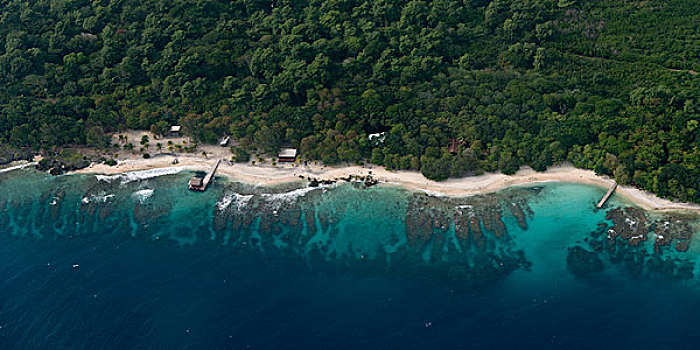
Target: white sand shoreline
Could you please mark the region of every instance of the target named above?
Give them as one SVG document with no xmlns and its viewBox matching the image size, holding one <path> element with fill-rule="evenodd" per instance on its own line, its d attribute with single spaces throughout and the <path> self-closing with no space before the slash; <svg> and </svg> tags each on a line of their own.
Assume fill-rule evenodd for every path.
<svg viewBox="0 0 700 350">
<path fill-rule="evenodd" d="M 304 166 L 287 164 L 275 166 L 266 165 L 234 164 L 222 162 L 217 174 L 226 176 L 232 180 L 259 186 L 270 186 L 299 181 L 299 176 L 312 177 L 321 180 L 334 180 L 354 175 L 365 176 L 370 175 L 384 185 L 402 187 L 410 190 L 441 194 L 447 196 L 462 197 L 495 192 L 513 186 L 522 186 L 550 182 L 570 182 L 597 186 L 607 188 L 612 185 L 613 180 L 607 177 L 595 175 L 594 171 L 575 168 L 570 163 L 551 167 L 545 172 L 536 172 L 528 167 L 523 167 L 515 175 L 508 175 L 493 173 L 437 182 L 429 180 L 416 171 L 389 171 L 381 167 L 363 167 L 359 166 L 329 167 L 314 165 Z M 177 168 L 184 170 L 207 170 L 213 165 L 215 158 L 208 158 L 197 155 L 163 155 L 148 159 L 129 159 L 121 161 L 115 166 L 108 166 L 104 164 L 94 164 L 87 168 L 72 172 L 76 174 L 88 174 L 111 175 L 154 169 Z M 644 209 L 656 211 L 682 211 L 700 213 L 700 205 L 675 202 L 660 198 L 653 194 L 630 186 L 618 186 L 616 194 Z M 178 164 L 172 164 L 176 158 Z"/>
</svg>

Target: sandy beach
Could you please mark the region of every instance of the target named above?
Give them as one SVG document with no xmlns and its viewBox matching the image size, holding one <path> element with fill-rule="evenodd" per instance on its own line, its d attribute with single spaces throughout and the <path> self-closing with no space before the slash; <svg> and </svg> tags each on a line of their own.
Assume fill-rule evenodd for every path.
<svg viewBox="0 0 700 350">
<path fill-rule="evenodd" d="M 613 182 L 611 178 L 595 175 L 594 171 L 575 168 L 570 163 L 551 167 L 545 172 L 536 172 L 528 167 L 523 167 L 515 175 L 506 175 L 499 173 L 487 173 L 483 175 L 454 179 L 438 182 L 428 180 L 417 171 L 389 171 L 382 167 L 367 167 L 355 166 L 331 167 L 311 164 L 307 166 L 295 164 L 280 164 L 272 167 L 269 162 L 262 164 L 244 164 L 225 161 L 220 166 L 217 174 L 227 176 L 232 180 L 262 186 L 269 186 L 301 180 L 299 176 L 315 178 L 321 180 L 336 180 L 352 175 L 366 176 L 371 175 L 383 185 L 403 187 L 412 190 L 425 192 L 431 194 L 460 197 L 493 192 L 512 186 L 524 185 L 555 181 L 581 183 L 609 188 Z M 116 166 L 108 166 L 104 164 L 94 164 L 89 167 L 72 173 L 89 173 L 109 175 L 145 170 L 177 167 L 182 170 L 208 170 L 217 159 L 228 159 L 222 155 L 229 151 L 225 148 L 216 149 L 209 145 L 207 152 L 208 156 L 188 154 L 168 155 L 158 155 L 149 159 L 135 158 L 120 160 Z M 664 211 L 687 211 L 700 213 L 700 205 L 675 202 L 660 198 L 651 193 L 628 186 L 618 186 L 616 194 L 647 210 Z"/>
</svg>

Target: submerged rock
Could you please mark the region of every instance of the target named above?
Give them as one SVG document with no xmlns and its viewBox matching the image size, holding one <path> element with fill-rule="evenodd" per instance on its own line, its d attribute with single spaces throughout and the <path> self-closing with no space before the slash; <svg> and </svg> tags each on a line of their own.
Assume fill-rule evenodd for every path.
<svg viewBox="0 0 700 350">
<path fill-rule="evenodd" d="M 647 220 L 645 213 L 642 209 L 628 207 L 624 209 L 612 209 L 606 213 L 606 218 L 613 221 L 613 226 L 609 232 L 610 246 L 613 249 L 615 243 L 622 244 L 627 243 L 635 247 L 647 239 L 649 228 L 646 224 Z"/>
<path fill-rule="evenodd" d="M 528 227 L 526 219 L 525 213 L 521 207 L 518 203 L 512 202 L 508 207 L 516 219 L 520 228 L 526 231 Z"/>
<path fill-rule="evenodd" d="M 581 276 L 585 276 L 594 273 L 600 272 L 604 270 L 604 265 L 602 261 L 595 252 L 589 251 L 578 245 L 569 249 L 567 257 L 567 267 L 574 275 Z"/>
</svg>

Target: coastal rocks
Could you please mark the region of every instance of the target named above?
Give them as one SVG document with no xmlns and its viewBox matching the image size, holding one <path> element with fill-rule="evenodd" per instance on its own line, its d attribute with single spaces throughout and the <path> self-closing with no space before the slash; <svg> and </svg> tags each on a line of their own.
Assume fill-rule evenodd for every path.
<svg viewBox="0 0 700 350">
<path fill-rule="evenodd" d="M 694 269 L 695 263 L 682 255 L 689 247 L 694 229 L 690 223 L 694 221 L 690 218 L 681 218 L 674 215 L 661 215 L 650 217 L 642 209 L 632 208 L 613 208 L 606 213 L 606 218 L 612 222 L 611 227 L 602 222 L 594 232 L 585 240 L 592 251 L 581 248 L 571 248 L 568 259 L 581 264 L 571 264 L 570 270 L 577 275 L 583 275 L 575 266 L 579 265 L 583 267 L 592 264 L 593 254 L 599 259 L 605 259 L 612 264 L 620 267 L 632 276 L 657 275 L 672 279 L 688 279 L 694 277 Z"/>
<path fill-rule="evenodd" d="M 483 246 L 484 235 L 483 234 L 479 220 L 476 216 L 473 216 L 469 218 L 469 231 L 474 241 L 478 243 L 481 246 Z"/>
<path fill-rule="evenodd" d="M 518 269 L 522 268 L 527 269 L 532 265 L 525 257 L 523 251 L 510 251 L 506 254 L 502 252 L 485 252 L 480 254 L 467 264 L 460 264 L 442 267 L 447 270 L 447 276 L 448 280 L 461 286 L 470 288 L 487 286 L 502 280 Z"/>
<path fill-rule="evenodd" d="M 239 188 L 233 187 L 219 197 L 213 212 L 213 222 L 212 227 L 215 232 L 239 247 L 255 247 L 263 251 L 267 247 L 275 247 L 279 249 L 293 246 L 293 243 L 304 242 L 308 237 L 302 234 L 306 223 L 314 231 L 316 227 L 314 213 L 302 210 L 303 203 L 293 196 L 295 192 L 313 199 L 313 195 L 309 192 L 303 192 L 298 188 L 281 188 L 277 190 L 286 192 L 264 193 L 257 193 L 251 188 Z M 310 220 L 314 222 L 306 222 Z"/>
<path fill-rule="evenodd" d="M 48 171 L 52 175 L 60 175 L 70 171 L 82 169 L 88 167 L 91 163 L 91 161 L 84 157 L 80 158 L 70 159 L 48 158 L 45 158 L 39 161 L 37 165 L 37 169 L 41 171 Z"/>
<path fill-rule="evenodd" d="M 595 252 L 589 251 L 578 245 L 568 249 L 567 260 L 567 267 L 575 276 L 585 276 L 594 273 L 600 272 L 604 270 L 603 260 L 599 258 Z"/>
<path fill-rule="evenodd" d="M 646 266 L 649 271 L 656 275 L 671 279 L 682 280 L 688 280 L 694 278 L 695 263 L 689 259 L 680 259 L 678 258 L 674 259 L 662 258 L 659 256 L 654 256 L 647 261 Z"/>
<path fill-rule="evenodd" d="M 426 211 L 421 210 L 419 211 L 407 211 L 405 219 L 406 231 L 406 236 L 410 247 L 420 247 L 425 245 L 434 234 L 433 225 L 435 219 L 433 214 Z"/>
<path fill-rule="evenodd" d="M 66 196 L 66 191 L 62 189 L 57 191 L 50 196 L 52 198 L 48 201 L 49 209 L 50 216 L 53 222 L 58 221 L 60 213 L 60 209 L 63 202 Z"/>
<path fill-rule="evenodd" d="M 672 246 L 679 252 L 685 252 L 689 247 L 693 234 L 693 229 L 688 223 L 690 218 L 682 218 L 669 215 L 652 221 L 649 220 L 641 209 L 633 208 L 629 208 L 621 209 L 618 208 L 610 210 L 605 217 L 613 222 L 613 226 L 607 231 L 608 245 L 609 249 L 614 249 L 614 245 L 628 243 L 628 245 L 637 246 L 648 239 L 650 231 L 654 233 L 654 251 L 658 253 L 662 251 L 663 247 Z"/>
<path fill-rule="evenodd" d="M 511 202 L 507 206 L 510 211 L 516 219 L 519 226 L 522 230 L 527 230 L 528 226 L 527 223 L 525 210 L 523 210 L 523 206 L 527 208 L 525 203 L 520 203 Z"/>
<path fill-rule="evenodd" d="M 673 246 L 677 252 L 686 252 L 690 245 L 693 234 L 693 228 L 688 223 L 688 219 L 686 218 L 667 217 L 654 223 L 654 233 L 656 237 L 654 244 L 654 252 L 660 252 L 665 246 Z"/>
<path fill-rule="evenodd" d="M 315 234 L 317 230 L 316 221 L 315 211 L 311 209 L 308 209 L 304 211 L 305 227 L 309 235 L 311 235 Z"/>
<path fill-rule="evenodd" d="M 458 240 L 468 242 L 470 238 L 470 231 L 472 237 L 475 237 L 477 233 L 474 231 L 478 228 L 478 219 L 474 210 L 472 206 L 464 206 L 456 211 L 454 215 L 455 235 Z"/>
<path fill-rule="evenodd" d="M 489 208 L 487 207 L 486 209 L 481 211 L 481 215 L 482 223 L 485 229 L 490 232 L 494 234 L 495 237 L 500 238 L 504 236 L 506 232 L 505 224 L 502 219 L 503 214 L 499 208 L 493 207 Z"/>
<path fill-rule="evenodd" d="M 240 189 L 235 192 L 224 191 L 213 210 L 213 230 L 226 244 L 242 249 L 254 249 L 264 252 L 274 251 L 298 254 L 310 263 L 322 261 L 325 266 L 332 262 L 361 269 L 378 270 L 406 263 L 412 266 L 411 270 L 439 276 L 464 286 L 493 282 L 501 279 L 516 269 L 530 266 L 522 251 L 515 248 L 508 235 L 503 217 L 503 197 L 492 196 L 463 199 L 436 198 L 388 189 L 368 189 L 347 185 L 328 189 L 310 191 L 295 200 L 286 200 L 280 205 L 271 205 L 271 198 L 286 198 L 292 193 L 301 193 L 299 189 L 288 188 L 283 192 L 271 193 Z M 234 196 L 251 196 L 242 211 L 235 206 Z"/>
<path fill-rule="evenodd" d="M 135 206 L 133 210 L 133 217 L 135 222 L 140 225 L 144 226 L 156 221 L 161 218 L 167 216 L 171 211 L 171 207 L 168 205 L 158 205 L 148 202 L 136 201 Z"/>
<path fill-rule="evenodd" d="M 8 164 L 14 161 L 26 160 L 27 161 L 32 161 L 34 156 L 34 152 L 29 151 L 18 148 L 5 145 L 0 145 L 0 165 Z"/>
<path fill-rule="evenodd" d="M 620 209 L 618 208 L 610 210 L 606 213 L 606 219 L 613 221 L 613 226 L 608 232 L 608 246 L 612 249 L 616 243 L 621 244 L 627 243 L 635 247 L 647 239 L 647 234 L 649 229 L 646 225 L 647 219 L 643 209 L 631 208 Z"/>
<path fill-rule="evenodd" d="M 368 188 L 377 185 L 379 181 L 374 179 L 371 175 L 364 176 L 360 175 L 350 175 L 343 177 L 331 179 L 321 179 L 309 176 L 298 175 L 300 179 L 305 180 L 309 182 L 308 187 L 318 187 L 322 185 L 330 185 L 335 184 L 341 181 L 354 184 L 356 185 L 360 185 L 364 188 Z"/>
<path fill-rule="evenodd" d="M 504 219 L 504 202 L 513 199 L 509 193 L 496 195 L 459 198 L 438 197 L 427 195 L 416 195 L 412 197 L 405 215 L 405 228 L 408 252 L 414 251 L 435 267 L 439 266 L 448 271 L 446 278 L 463 286 L 472 286 L 487 284 L 500 280 L 519 268 L 529 268 L 530 263 L 509 237 Z M 521 220 L 526 221 L 527 216 L 524 204 L 515 211 L 522 213 Z"/>
<path fill-rule="evenodd" d="M 490 249 L 510 240 L 507 236 L 507 228 L 504 220 L 506 215 L 504 212 L 505 202 L 509 203 L 513 215 L 521 228 L 527 230 L 527 218 L 531 212 L 525 201 L 512 194 L 498 194 L 500 195 L 480 196 L 465 198 L 453 198 L 416 195 L 411 202 L 405 216 L 406 235 L 409 246 L 420 249 L 429 243 L 440 240 L 453 232 L 456 239 L 457 250 L 465 249 L 473 245 L 480 249 Z M 447 251 L 452 246 L 448 245 Z M 496 242 L 503 239 L 501 243 Z"/>
</svg>

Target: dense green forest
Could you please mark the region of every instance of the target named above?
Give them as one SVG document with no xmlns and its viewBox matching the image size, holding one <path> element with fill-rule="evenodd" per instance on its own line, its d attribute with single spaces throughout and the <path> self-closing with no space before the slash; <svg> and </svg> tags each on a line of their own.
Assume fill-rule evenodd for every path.
<svg viewBox="0 0 700 350">
<path fill-rule="evenodd" d="M 0 143 L 46 151 L 79 145 L 108 148 L 106 136 L 126 128 L 162 130 L 178 122 L 198 142 L 212 142 L 225 133 L 231 134 L 246 152 L 274 153 L 285 143 L 298 147 L 303 157 L 330 163 L 367 161 L 395 169 L 419 169 L 427 177 L 437 180 L 499 169 L 508 174 L 527 164 L 538 170 L 565 160 L 665 196 L 700 202 L 700 86 L 695 71 L 700 71 L 700 0 L 636 1 L 582 0 L 296 0 L 292 1 L 238 0 L 1 0 L 0 9 Z M 453 137 L 462 144 L 456 155 L 447 151 Z M 384 139 L 369 141 L 368 134 L 386 132 Z"/>
</svg>

